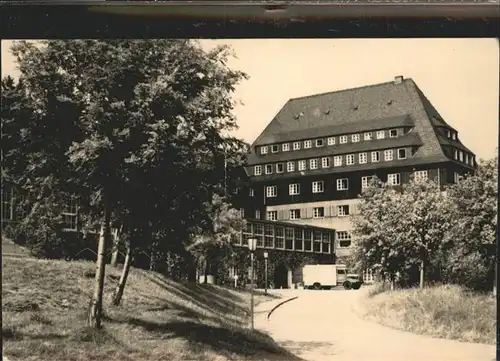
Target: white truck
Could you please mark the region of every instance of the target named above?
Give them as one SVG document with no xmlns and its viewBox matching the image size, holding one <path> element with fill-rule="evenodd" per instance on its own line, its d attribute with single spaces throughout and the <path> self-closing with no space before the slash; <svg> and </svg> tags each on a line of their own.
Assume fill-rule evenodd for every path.
<svg viewBox="0 0 500 361">
<path fill-rule="evenodd" d="M 362 281 L 361 276 L 349 272 L 348 268 L 344 265 L 330 264 L 319 264 L 315 265 L 305 265 L 303 268 L 303 283 L 305 289 L 330 289 L 334 287 L 341 286 L 348 290 L 353 289 L 357 290 L 361 287 Z"/>
</svg>

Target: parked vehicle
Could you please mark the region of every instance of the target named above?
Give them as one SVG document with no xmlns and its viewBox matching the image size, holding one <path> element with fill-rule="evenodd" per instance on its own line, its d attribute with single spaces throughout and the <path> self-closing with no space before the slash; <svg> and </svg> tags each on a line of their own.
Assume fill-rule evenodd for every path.
<svg viewBox="0 0 500 361">
<path fill-rule="evenodd" d="M 349 271 L 345 265 L 325 264 L 319 265 L 307 265 L 303 267 L 303 281 L 305 289 L 330 289 L 339 286 L 343 286 L 345 290 L 353 289 L 358 290 L 363 282 L 361 277 L 357 274 L 353 273 L 349 273 Z"/>
</svg>

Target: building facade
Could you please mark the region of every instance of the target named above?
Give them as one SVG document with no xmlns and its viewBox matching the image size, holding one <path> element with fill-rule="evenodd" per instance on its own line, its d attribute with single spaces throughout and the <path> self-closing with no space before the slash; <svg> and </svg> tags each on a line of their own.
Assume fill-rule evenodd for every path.
<svg viewBox="0 0 500 361">
<path fill-rule="evenodd" d="M 411 176 L 421 179 L 431 179 L 443 186 L 456 182 L 463 174 L 474 171 L 476 163 L 475 155 L 461 142 L 457 131 L 445 121 L 413 80 L 397 76 L 393 81 L 351 89 L 291 99 L 283 107 L 250 147 L 246 169 L 249 180 L 249 186 L 243 206 L 245 215 L 254 218 L 335 229 L 334 249 L 339 263 L 351 252 L 354 240 L 351 234 L 350 216 L 357 213 L 358 196 L 374 175 L 391 186 L 399 186 L 409 181 Z"/>
</svg>

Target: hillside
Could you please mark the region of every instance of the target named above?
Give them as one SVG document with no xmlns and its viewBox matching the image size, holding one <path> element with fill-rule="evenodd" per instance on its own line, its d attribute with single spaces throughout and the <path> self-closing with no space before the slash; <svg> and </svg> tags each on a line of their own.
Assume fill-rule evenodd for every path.
<svg viewBox="0 0 500 361">
<path fill-rule="evenodd" d="M 105 287 L 105 314 L 103 330 L 98 332 L 86 327 L 86 307 L 89 301 L 93 283 L 94 264 L 89 262 L 48 261 L 23 258 L 3 257 L 2 303 L 3 321 L 2 333 L 4 354 L 12 360 L 35 361 L 81 361 L 98 360 L 102 361 L 177 360 L 217 361 L 236 360 L 260 361 L 271 360 L 293 361 L 297 359 L 282 349 L 268 336 L 258 332 L 251 334 L 248 330 L 249 319 L 248 315 L 249 293 L 208 285 L 177 283 L 157 273 L 136 269 L 131 270 L 122 306 L 115 308 L 109 306 L 109 296 L 118 280 L 119 270 L 108 266 Z M 271 296 L 257 295 L 256 302 L 269 300 Z"/>
<path fill-rule="evenodd" d="M 429 287 L 422 289 L 399 289 L 392 291 L 385 290 L 380 285 L 372 290 L 364 300 L 364 317 L 390 327 L 433 337 L 458 340 L 466 342 L 489 344 L 496 344 L 496 298 L 490 294 L 481 294 L 468 291 L 459 286 L 453 285 L 444 285 Z"/>
</svg>

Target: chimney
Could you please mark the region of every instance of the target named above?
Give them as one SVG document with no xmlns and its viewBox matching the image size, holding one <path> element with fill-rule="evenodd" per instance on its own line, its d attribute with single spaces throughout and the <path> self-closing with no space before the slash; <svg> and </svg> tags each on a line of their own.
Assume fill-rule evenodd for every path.
<svg viewBox="0 0 500 361">
<path fill-rule="evenodd" d="M 403 82 L 404 78 L 402 75 L 398 75 L 400 76 L 396 76 L 394 79 L 394 83 L 396 84 L 399 84 Z"/>
</svg>

